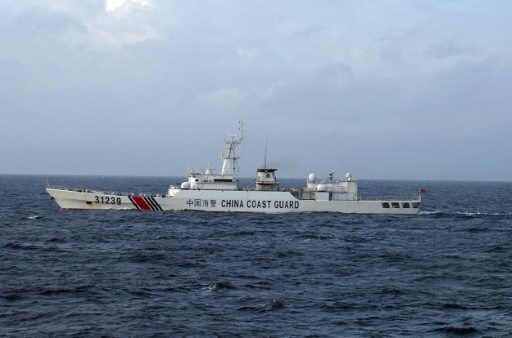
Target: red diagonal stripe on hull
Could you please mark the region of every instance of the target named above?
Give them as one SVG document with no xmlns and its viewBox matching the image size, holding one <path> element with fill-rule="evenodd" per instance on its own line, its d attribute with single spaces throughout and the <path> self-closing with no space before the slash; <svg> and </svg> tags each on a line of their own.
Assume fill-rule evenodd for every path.
<svg viewBox="0 0 512 338">
<path fill-rule="evenodd" d="M 139 196 L 132 196 L 133 201 L 135 202 L 140 209 L 145 210 L 151 210 L 151 208 L 146 202 L 143 197 Z"/>
</svg>

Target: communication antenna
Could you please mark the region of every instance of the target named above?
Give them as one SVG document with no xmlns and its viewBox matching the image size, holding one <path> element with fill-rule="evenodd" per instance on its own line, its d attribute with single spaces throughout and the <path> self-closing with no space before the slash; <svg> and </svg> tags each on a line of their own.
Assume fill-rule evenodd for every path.
<svg viewBox="0 0 512 338">
<path fill-rule="evenodd" d="M 267 153 L 268 143 L 268 139 L 266 139 L 265 149 L 264 158 L 264 169 L 267 169 Z"/>
</svg>

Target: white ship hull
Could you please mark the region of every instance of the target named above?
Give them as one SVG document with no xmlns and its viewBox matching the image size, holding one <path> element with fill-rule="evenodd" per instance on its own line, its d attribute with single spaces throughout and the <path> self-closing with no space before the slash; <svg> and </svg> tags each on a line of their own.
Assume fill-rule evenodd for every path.
<svg viewBox="0 0 512 338">
<path fill-rule="evenodd" d="M 125 209 L 171 211 L 187 210 L 217 212 L 270 213 L 327 212 L 378 214 L 417 214 L 421 202 L 421 196 L 366 198 L 359 197 L 356 178 L 347 173 L 343 180 L 334 180 L 334 171 L 328 172 L 328 181 L 319 181 L 313 173 L 309 175 L 304 188 L 297 191 L 283 191 L 278 189 L 279 183 L 275 175 L 276 169 L 264 167 L 257 170 L 254 190 L 244 190 L 239 186 L 238 173 L 235 169 L 235 164 L 238 157 L 235 152 L 236 146 L 243 141 L 243 123 L 240 123 L 240 136 L 232 135 L 230 139 L 225 141 L 227 153 L 220 155 L 223 163 L 221 172 L 216 172 L 210 165 L 202 170 L 188 170 L 188 180 L 182 183 L 180 187 L 170 186 L 166 195 L 144 195 L 108 193 L 89 190 L 58 188 L 48 186 L 47 191 L 62 209 L 98 210 L 105 209 Z"/>
<path fill-rule="evenodd" d="M 171 197 L 164 195 L 123 195 L 111 194 L 86 190 L 48 187 L 47 191 L 62 209 L 89 210 L 130 210 L 182 211 L 186 210 L 216 212 L 267 213 L 289 213 L 328 212 L 374 214 L 416 214 L 421 201 L 421 197 L 400 197 L 351 200 L 329 200 L 329 194 L 319 194 L 323 200 L 299 199 L 290 192 L 276 191 L 243 191 L 181 190 Z"/>
</svg>

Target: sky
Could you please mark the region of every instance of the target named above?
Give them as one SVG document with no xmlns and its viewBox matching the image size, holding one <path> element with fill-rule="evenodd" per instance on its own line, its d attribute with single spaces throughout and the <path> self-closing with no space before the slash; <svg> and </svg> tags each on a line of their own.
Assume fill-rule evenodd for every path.
<svg viewBox="0 0 512 338">
<path fill-rule="evenodd" d="M 221 167 L 220 153 L 225 152 L 224 140 L 244 121 L 246 132 L 244 141 L 238 148 L 240 176 L 252 178 L 263 163 L 267 143 L 267 165 L 278 168 L 278 177 L 306 179 L 309 172 L 325 178 L 328 170 L 335 170 L 338 178 L 348 172 L 361 179 L 458 180 L 512 181 L 512 0 L 267 0 L 255 1 L 217 0 L 1 0 L 0 5 L 0 174 L 178 176 L 185 176 L 188 168 Z"/>
</svg>

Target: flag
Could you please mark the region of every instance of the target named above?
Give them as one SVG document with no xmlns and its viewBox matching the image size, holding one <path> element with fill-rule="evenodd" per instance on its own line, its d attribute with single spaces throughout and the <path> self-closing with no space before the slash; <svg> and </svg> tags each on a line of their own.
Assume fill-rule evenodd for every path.
<svg viewBox="0 0 512 338">
<path fill-rule="evenodd" d="M 420 193 L 424 193 L 427 191 L 423 188 L 420 188 Z"/>
</svg>

